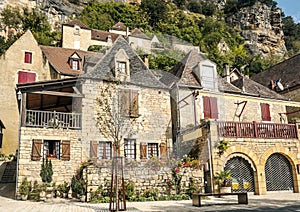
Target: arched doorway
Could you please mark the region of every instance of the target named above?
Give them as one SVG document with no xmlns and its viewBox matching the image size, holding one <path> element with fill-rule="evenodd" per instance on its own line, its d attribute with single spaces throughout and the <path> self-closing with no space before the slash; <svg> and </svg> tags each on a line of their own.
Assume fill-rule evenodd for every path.
<svg viewBox="0 0 300 212">
<path fill-rule="evenodd" d="M 254 178 L 254 173 L 252 168 L 249 162 L 243 158 L 241 157 L 234 157 L 227 161 L 224 170 L 226 171 L 230 170 L 231 171 L 231 175 L 233 179 L 232 184 L 232 191 L 235 192 L 253 192 L 255 191 Z"/>
<path fill-rule="evenodd" d="M 289 190 L 293 190 L 294 186 L 293 183 L 292 168 L 290 163 L 286 157 L 278 153 L 273 153 L 267 160 L 265 166 L 266 181 L 266 185 L 267 191 L 272 191 Z"/>
</svg>

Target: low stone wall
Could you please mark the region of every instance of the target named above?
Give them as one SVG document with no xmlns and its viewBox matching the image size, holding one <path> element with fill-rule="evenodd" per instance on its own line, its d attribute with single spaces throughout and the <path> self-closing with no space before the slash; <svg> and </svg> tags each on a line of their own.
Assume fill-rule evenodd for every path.
<svg viewBox="0 0 300 212">
<path fill-rule="evenodd" d="M 138 166 L 131 167 L 129 166 L 125 166 L 124 171 L 124 179 L 125 183 L 130 181 L 134 183 L 135 187 L 135 191 L 138 193 L 142 193 L 146 190 L 153 189 L 157 189 L 160 196 L 161 195 L 166 194 L 167 185 L 167 181 L 172 179 L 172 168 L 168 167 L 148 166 L 141 164 Z M 87 191 L 95 191 L 100 184 L 105 191 L 110 187 L 112 172 L 111 166 L 98 166 L 92 165 L 87 168 L 87 176 L 88 186 Z M 190 186 L 190 178 L 194 179 L 194 184 L 202 193 L 204 189 L 203 171 L 199 168 L 187 167 L 179 167 L 176 175 L 181 176 L 181 193 L 187 193 Z M 175 185 L 170 193 L 175 194 Z"/>
</svg>

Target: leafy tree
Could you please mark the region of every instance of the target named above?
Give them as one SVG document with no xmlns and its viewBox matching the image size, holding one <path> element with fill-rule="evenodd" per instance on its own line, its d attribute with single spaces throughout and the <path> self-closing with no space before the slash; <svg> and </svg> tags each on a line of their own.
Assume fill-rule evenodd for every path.
<svg viewBox="0 0 300 212">
<path fill-rule="evenodd" d="M 143 0 L 141 3 L 141 8 L 148 16 L 149 20 L 149 24 L 153 27 L 157 26 L 159 22 L 160 22 L 164 21 L 167 15 L 168 10 L 165 1 L 161 0 Z"/>
</svg>

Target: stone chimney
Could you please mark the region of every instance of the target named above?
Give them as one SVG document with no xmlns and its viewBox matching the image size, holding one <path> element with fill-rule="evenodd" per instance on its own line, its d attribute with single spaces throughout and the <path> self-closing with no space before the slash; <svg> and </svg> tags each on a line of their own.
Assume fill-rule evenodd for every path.
<svg viewBox="0 0 300 212">
<path fill-rule="evenodd" d="M 149 59 L 148 55 L 145 55 L 144 62 L 147 67 L 148 69 L 149 67 Z"/>
<path fill-rule="evenodd" d="M 231 83 L 230 76 L 230 69 L 229 64 L 225 64 L 224 71 L 225 72 L 224 75 L 225 78 L 228 83 Z"/>
</svg>

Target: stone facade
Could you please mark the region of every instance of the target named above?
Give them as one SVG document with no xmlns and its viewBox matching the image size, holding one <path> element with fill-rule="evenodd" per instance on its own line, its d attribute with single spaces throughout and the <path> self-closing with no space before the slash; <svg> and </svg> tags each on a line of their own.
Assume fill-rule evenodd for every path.
<svg viewBox="0 0 300 212">
<path fill-rule="evenodd" d="M 61 184 L 65 181 L 71 182 L 72 176 L 76 174 L 76 172 L 79 168 L 82 161 L 82 144 L 80 139 L 79 132 L 75 130 L 60 129 L 46 128 L 39 128 L 38 130 L 35 128 L 22 127 L 21 130 L 22 137 L 19 149 L 20 153 L 18 163 L 18 186 L 26 176 L 29 181 L 41 183 L 42 181 L 40 175 L 42 160 L 34 161 L 32 159 L 33 144 L 33 140 L 40 139 L 44 142 L 44 140 L 50 140 L 61 141 L 65 140 L 70 141 L 70 160 L 66 161 L 57 159 L 51 159 L 52 164 L 53 168 L 53 181 L 57 184 Z M 45 147 L 42 144 L 42 149 Z M 42 151 L 42 158 L 44 156 Z M 62 151 L 62 148 L 59 149 Z"/>
</svg>

